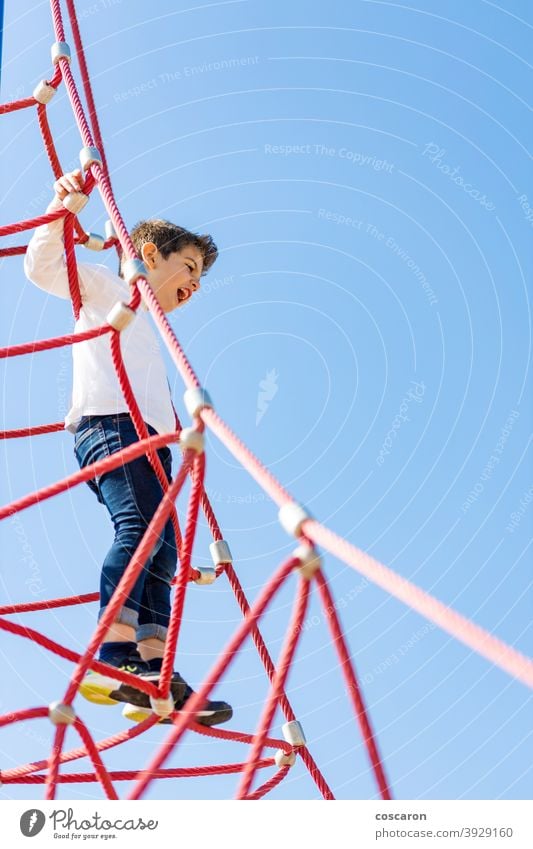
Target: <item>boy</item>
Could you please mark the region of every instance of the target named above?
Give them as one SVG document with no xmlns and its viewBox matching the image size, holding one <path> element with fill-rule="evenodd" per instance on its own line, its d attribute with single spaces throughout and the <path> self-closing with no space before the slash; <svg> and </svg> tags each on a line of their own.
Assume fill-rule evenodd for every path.
<svg viewBox="0 0 533 849">
<path fill-rule="evenodd" d="M 113 666 L 155 682 L 159 676 L 170 614 L 170 585 L 176 569 L 177 555 L 173 525 L 169 519 L 138 579 L 101 643 L 99 659 L 109 665 L 108 676 L 89 671 L 79 689 L 84 697 L 97 704 L 127 703 L 123 714 L 139 722 L 150 713 L 150 703 L 148 695 L 113 678 Z M 73 346 L 73 385 L 72 406 L 65 419 L 65 427 L 75 434 L 75 454 L 81 468 L 124 448 L 138 439 L 112 363 L 108 334 Z M 162 489 L 145 455 L 89 482 L 90 487 L 109 512 L 116 535 L 102 567 L 100 590 L 100 617 L 105 609 L 162 498 Z M 162 219 L 138 223 L 130 235 L 147 268 L 146 276 L 166 314 L 183 305 L 200 287 L 200 278 L 215 262 L 218 251 L 210 235 L 199 236 Z M 121 346 L 129 379 L 150 434 L 175 431 L 175 419 L 168 383 L 156 336 L 141 306 L 133 322 L 121 333 Z M 28 246 L 24 265 L 26 276 L 43 290 L 63 298 L 70 298 L 63 242 L 63 218 L 37 228 Z M 81 332 L 106 323 L 106 316 L 117 301 L 129 302 L 128 286 L 104 265 L 78 264 L 82 308 L 74 332 Z M 46 213 L 58 210 L 68 192 L 83 190 L 80 170 L 65 174 L 54 183 L 55 196 Z M 233 709 L 225 702 L 209 701 L 195 719 L 208 726 L 230 720 Z M 193 691 L 176 671 L 170 683 L 176 709 L 181 709 Z M 158 451 L 167 479 L 171 481 L 171 452 L 167 446 Z"/>
</svg>

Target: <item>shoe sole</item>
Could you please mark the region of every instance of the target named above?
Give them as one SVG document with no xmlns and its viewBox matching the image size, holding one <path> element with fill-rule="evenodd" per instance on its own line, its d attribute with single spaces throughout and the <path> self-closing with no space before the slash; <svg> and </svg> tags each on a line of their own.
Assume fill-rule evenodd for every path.
<svg viewBox="0 0 533 849">
<path fill-rule="evenodd" d="M 200 724 L 209 727 L 229 721 L 233 715 L 233 710 L 228 704 L 226 707 L 215 710 L 205 710 L 199 711 L 196 715 L 196 721 Z M 153 714 L 153 710 L 131 704 L 127 704 L 123 707 L 122 714 L 126 719 L 138 723 L 143 721 Z M 172 719 L 168 718 L 159 718 L 159 723 L 164 724 L 172 724 Z"/>
<path fill-rule="evenodd" d="M 79 689 L 80 694 L 87 700 L 92 703 L 102 705 L 117 705 L 117 700 L 110 698 L 110 694 L 114 692 L 119 682 L 112 678 L 97 673 L 86 677 L 81 683 Z"/>
<path fill-rule="evenodd" d="M 130 703 L 138 707 L 150 708 L 150 698 L 146 693 L 116 679 L 99 673 L 91 673 L 82 682 L 79 689 L 80 694 L 93 703 L 101 705 L 114 705 L 120 702 Z M 151 676 L 143 676 L 143 680 L 156 683 L 160 675 L 155 674 Z"/>
</svg>

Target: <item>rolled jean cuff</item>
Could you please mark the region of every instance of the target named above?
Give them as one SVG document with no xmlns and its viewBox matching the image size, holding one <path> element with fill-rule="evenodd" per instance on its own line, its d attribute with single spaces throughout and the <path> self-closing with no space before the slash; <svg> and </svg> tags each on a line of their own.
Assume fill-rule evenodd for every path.
<svg viewBox="0 0 533 849">
<path fill-rule="evenodd" d="M 137 627 L 136 635 L 137 641 L 145 640 L 150 638 L 154 638 L 165 642 L 167 636 L 168 628 L 165 626 L 154 623 L 146 623 Z"/>
<path fill-rule="evenodd" d="M 138 628 L 138 612 L 128 607 L 122 607 L 117 613 L 113 624 L 123 624 L 136 629 Z M 100 620 L 106 610 L 105 606 L 99 610 L 98 619 Z"/>
</svg>

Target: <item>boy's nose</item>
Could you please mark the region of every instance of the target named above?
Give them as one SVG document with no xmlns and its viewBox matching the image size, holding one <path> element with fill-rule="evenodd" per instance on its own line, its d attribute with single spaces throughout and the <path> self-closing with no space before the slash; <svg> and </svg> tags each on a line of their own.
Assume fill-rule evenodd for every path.
<svg viewBox="0 0 533 849">
<path fill-rule="evenodd" d="M 191 281 L 192 288 L 193 292 L 198 290 L 200 287 L 200 282 L 193 278 Z"/>
</svg>

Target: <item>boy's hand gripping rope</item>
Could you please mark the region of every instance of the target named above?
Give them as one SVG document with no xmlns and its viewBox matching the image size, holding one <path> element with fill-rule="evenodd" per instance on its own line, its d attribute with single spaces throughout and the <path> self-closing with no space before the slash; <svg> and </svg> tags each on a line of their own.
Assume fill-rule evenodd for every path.
<svg viewBox="0 0 533 849">
<path fill-rule="evenodd" d="M 54 799 L 58 784 L 99 782 L 108 798 L 118 799 L 115 782 L 137 781 L 129 798 L 140 798 L 154 779 L 241 773 L 238 799 L 259 799 L 282 782 L 299 756 L 324 799 L 333 799 L 333 793 L 311 755 L 284 687 L 303 629 L 302 625 L 312 585 L 316 584 L 381 798 L 392 798 L 376 740 L 330 590 L 314 545 L 318 544 L 527 686 L 533 687 L 533 662 L 312 519 L 235 435 L 214 410 L 144 275 L 132 274 L 130 303 L 109 317 L 109 323 L 94 330 L 0 349 L 0 359 L 76 344 L 109 333 L 113 363 L 139 438 L 139 442 L 69 477 L 23 497 L 0 509 L 0 520 L 145 453 L 163 487 L 164 497 L 85 652 L 81 656 L 34 630 L 11 622 L 5 616 L 97 601 L 98 593 L 0 607 L 0 630 L 22 636 L 76 665 L 63 698 L 47 706 L 15 711 L 0 717 L 0 728 L 22 721 L 47 718 L 57 727 L 51 758 L 0 772 L 2 784 L 45 784 L 47 799 Z M 137 726 L 97 742 L 72 706 L 80 683 L 87 669 L 106 670 L 94 657 L 127 589 L 133 585 L 169 516 L 174 523 L 179 552 L 179 572 L 161 678 L 158 688 L 117 669 L 116 678 L 136 685 L 154 698 L 167 698 L 189 580 L 206 583 L 225 573 L 245 618 L 198 692 L 187 701 L 187 709 L 172 715 L 173 726 L 164 744 L 144 770 L 107 771 L 101 753 L 143 734 L 159 720 L 155 713 Z M 11 235 L 65 217 L 65 247 L 70 291 L 76 318 L 81 308 L 74 244 L 84 244 L 96 250 L 113 247 L 135 266 L 136 253 L 113 196 L 84 50 L 73 0 L 66 0 L 85 96 L 90 109 L 87 120 L 71 68 L 70 50 L 66 44 L 60 0 L 50 0 L 57 42 L 52 46 L 53 76 L 37 85 L 32 97 L 0 105 L 0 115 L 35 106 L 46 153 L 56 180 L 63 173 L 48 124 L 47 108 L 61 82 L 65 84 L 83 143 L 81 158 L 86 175 L 83 193 L 88 197 L 96 184 L 111 220 L 106 239 L 84 232 L 76 216 L 81 203 L 36 218 L 0 227 L 0 236 Z M 204 487 L 205 460 L 202 433 L 207 425 L 280 508 L 280 523 L 301 544 L 276 572 L 252 607 L 246 598 Z M 185 403 L 194 425 L 184 430 L 176 418 L 176 434 L 149 437 L 132 391 L 120 349 L 120 332 L 126 309 L 135 313 L 143 297 L 187 389 Z M 272 686 L 256 735 L 199 726 L 193 719 L 247 637 L 251 635 Z M 218 739 L 244 743 L 251 747 L 247 762 L 164 770 L 163 763 L 188 729 Z M 257 624 L 277 591 L 295 572 L 299 573 L 299 588 L 288 636 L 276 670 Z M 191 560 L 200 505 L 213 537 L 211 570 L 194 570 Z M 156 450 L 179 439 L 183 448 L 182 462 L 174 481 L 168 484 Z M 61 422 L 0 431 L 0 438 L 6 439 L 50 433 L 63 429 Z M 174 502 L 190 474 L 192 483 L 183 537 L 180 531 Z M 88 756 L 94 772 L 61 774 L 60 765 Z M 286 717 L 283 740 L 267 736 L 278 704 Z M 62 749 L 68 724 L 80 735 L 82 746 L 67 752 Z M 278 771 L 252 792 L 256 771 L 275 767 Z M 25 253 L 26 245 L 0 249 L 0 258 Z M 277 749 L 273 757 L 261 757 L 264 747 Z"/>
</svg>

